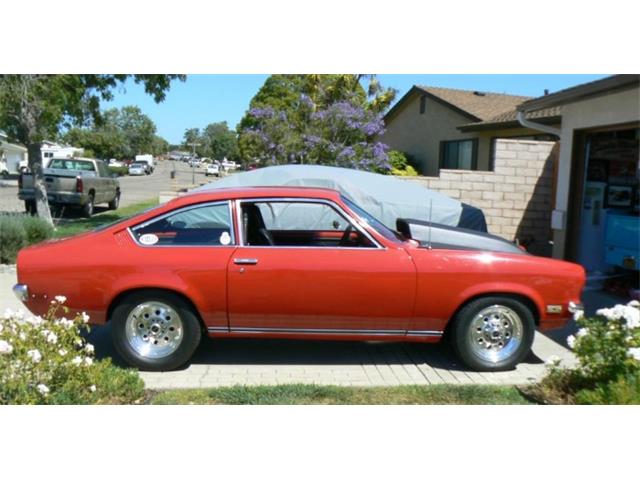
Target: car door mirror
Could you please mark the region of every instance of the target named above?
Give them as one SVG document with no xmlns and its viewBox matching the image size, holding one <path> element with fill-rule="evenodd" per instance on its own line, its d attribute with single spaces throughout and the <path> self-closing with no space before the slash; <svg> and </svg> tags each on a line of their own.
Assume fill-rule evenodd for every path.
<svg viewBox="0 0 640 480">
<path fill-rule="evenodd" d="M 337 230 L 340 229 L 340 225 L 341 226 L 339 221 L 335 220 L 334 220 L 332 224 L 333 228 Z"/>
</svg>

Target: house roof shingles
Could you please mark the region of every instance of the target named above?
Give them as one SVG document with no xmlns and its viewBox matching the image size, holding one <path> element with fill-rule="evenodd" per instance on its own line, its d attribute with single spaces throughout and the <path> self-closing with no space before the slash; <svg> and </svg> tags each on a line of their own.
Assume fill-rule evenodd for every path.
<svg viewBox="0 0 640 480">
<path fill-rule="evenodd" d="M 507 128 L 520 125 L 517 119 L 517 109 L 513 109 L 500 114 L 490 119 L 478 122 L 462 125 L 458 127 L 461 131 L 469 131 L 482 130 L 502 127 Z M 525 115 L 528 120 L 534 120 L 543 123 L 559 123 L 562 115 L 562 106 L 556 106 L 529 112 Z"/>
<path fill-rule="evenodd" d="M 415 86 L 420 90 L 437 98 L 471 115 L 481 121 L 485 121 L 515 109 L 515 107 L 531 97 L 495 93 L 424 86 Z"/>
<path fill-rule="evenodd" d="M 488 120 L 499 115 L 515 109 L 520 104 L 531 97 L 520 96 L 487 92 L 436 87 L 415 85 L 384 115 L 387 122 L 393 115 L 408 99 L 413 98 L 415 94 L 426 96 L 469 118 L 470 122 L 476 122 Z"/>
</svg>

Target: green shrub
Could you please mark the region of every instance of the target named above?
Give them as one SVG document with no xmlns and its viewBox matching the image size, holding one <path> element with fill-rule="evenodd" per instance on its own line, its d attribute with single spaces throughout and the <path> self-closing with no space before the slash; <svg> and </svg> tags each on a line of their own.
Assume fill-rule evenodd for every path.
<svg viewBox="0 0 640 480">
<path fill-rule="evenodd" d="M 45 318 L 26 316 L 20 312 L 6 311 L 0 319 L 0 404 L 79 404 L 132 403 L 144 395 L 144 386 L 136 371 L 117 368 L 108 361 L 94 361 L 94 347 L 83 338 L 82 334 L 88 331 L 88 316 L 81 314 L 72 319 L 58 316 L 58 312 L 67 313 L 68 309 L 62 305 L 65 297 L 56 297 Z"/>
<path fill-rule="evenodd" d="M 43 220 L 39 218 L 24 214 L 5 214 L 0 216 L 0 263 L 14 263 L 19 250 L 25 246 L 40 242 L 53 236 L 53 227 Z"/>
<path fill-rule="evenodd" d="M 582 403 L 597 404 L 640 403 L 640 303 L 634 301 L 627 304 L 598 310 L 595 318 L 576 318 L 579 329 L 575 336 L 571 335 L 567 340 L 578 360 L 578 367 L 570 369 L 562 368 L 558 361 L 552 360 L 549 373 L 533 390 L 533 394 L 550 403 Z"/>
<path fill-rule="evenodd" d="M 18 251 L 22 248 L 27 245 L 26 234 L 21 216 L 15 215 L 0 215 L 0 263 L 14 263 L 17 256 Z"/>
<path fill-rule="evenodd" d="M 389 161 L 391 165 L 391 170 L 390 174 L 394 175 L 403 176 L 417 176 L 418 174 L 414 167 L 410 165 L 408 157 L 402 152 L 393 150 L 388 153 Z"/>
<path fill-rule="evenodd" d="M 52 237 L 54 233 L 54 228 L 44 220 L 38 217 L 29 215 L 22 215 L 22 221 L 26 236 L 27 245 L 35 244 L 48 239 Z"/>
<path fill-rule="evenodd" d="M 108 168 L 111 173 L 115 173 L 119 176 L 123 176 L 128 174 L 128 168 L 126 165 L 120 166 L 115 166 L 109 165 Z"/>
<path fill-rule="evenodd" d="M 636 374 L 618 378 L 617 380 L 598 386 L 593 389 L 584 389 L 580 390 L 576 393 L 575 398 L 577 404 L 602 405 L 640 405 L 640 375 Z"/>
</svg>

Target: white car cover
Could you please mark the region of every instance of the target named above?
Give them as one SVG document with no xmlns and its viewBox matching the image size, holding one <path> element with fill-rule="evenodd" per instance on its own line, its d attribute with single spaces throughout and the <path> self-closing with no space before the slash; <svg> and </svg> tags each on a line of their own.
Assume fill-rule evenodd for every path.
<svg viewBox="0 0 640 480">
<path fill-rule="evenodd" d="M 486 232 L 486 223 L 482 211 L 427 188 L 417 182 L 374 173 L 344 168 L 315 165 L 282 165 L 262 168 L 246 172 L 234 174 L 220 180 L 209 183 L 193 190 L 200 191 L 222 188 L 254 186 L 294 186 L 330 188 L 336 190 L 371 214 L 391 229 L 395 229 L 397 218 L 408 218 L 422 220 L 445 225 L 468 228 Z"/>
</svg>

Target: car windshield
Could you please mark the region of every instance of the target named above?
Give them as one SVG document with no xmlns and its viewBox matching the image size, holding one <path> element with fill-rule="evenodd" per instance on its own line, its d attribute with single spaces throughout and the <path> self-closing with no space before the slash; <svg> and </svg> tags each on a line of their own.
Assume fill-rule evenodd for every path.
<svg viewBox="0 0 640 480">
<path fill-rule="evenodd" d="M 141 162 L 136 162 L 131 165 L 133 167 L 144 167 L 145 165 L 145 163 Z"/>
<path fill-rule="evenodd" d="M 402 240 L 402 237 L 396 232 L 390 229 L 372 215 L 344 196 L 341 195 L 342 201 L 365 222 L 383 236 L 388 239 L 393 241 Z"/>
</svg>

